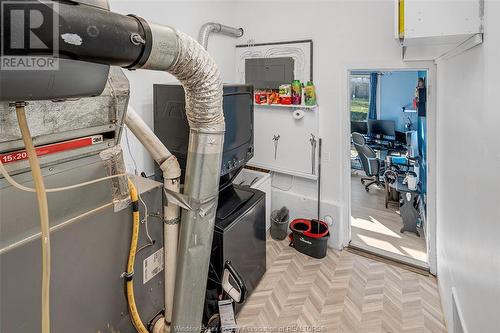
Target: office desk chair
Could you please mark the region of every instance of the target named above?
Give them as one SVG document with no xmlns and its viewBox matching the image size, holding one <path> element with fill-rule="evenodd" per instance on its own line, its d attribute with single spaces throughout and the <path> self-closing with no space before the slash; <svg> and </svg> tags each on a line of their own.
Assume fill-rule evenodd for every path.
<svg viewBox="0 0 500 333">
<path fill-rule="evenodd" d="M 384 182 L 380 180 L 380 175 L 383 170 L 382 164 L 379 158 L 377 158 L 375 151 L 370 147 L 368 146 L 364 137 L 362 134 L 354 132 L 352 135 L 352 139 L 356 150 L 361 161 L 362 166 L 365 173 L 368 177 L 361 178 L 361 183 L 365 186 L 365 190 L 369 193 L 369 187 L 372 185 L 384 186 Z M 366 185 L 365 182 L 369 182 Z"/>
</svg>

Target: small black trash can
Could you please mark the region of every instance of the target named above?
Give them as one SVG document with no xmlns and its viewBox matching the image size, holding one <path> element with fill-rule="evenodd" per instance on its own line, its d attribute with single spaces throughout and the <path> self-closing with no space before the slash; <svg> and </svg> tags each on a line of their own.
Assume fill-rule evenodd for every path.
<svg viewBox="0 0 500 333">
<path fill-rule="evenodd" d="M 281 240 L 285 239 L 288 233 L 289 220 L 289 216 L 286 216 L 286 219 L 283 221 L 280 220 L 279 217 L 280 210 L 276 210 L 271 213 L 271 220 L 270 233 L 272 238 L 276 240 Z"/>
</svg>

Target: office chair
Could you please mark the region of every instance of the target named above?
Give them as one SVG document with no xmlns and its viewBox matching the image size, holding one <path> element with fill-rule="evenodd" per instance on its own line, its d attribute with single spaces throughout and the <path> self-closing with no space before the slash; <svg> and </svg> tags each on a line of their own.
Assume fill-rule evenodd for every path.
<svg viewBox="0 0 500 333">
<path fill-rule="evenodd" d="M 376 157 L 376 153 L 372 148 L 368 146 L 364 137 L 362 134 L 354 132 L 352 135 L 353 142 L 356 150 L 361 161 L 362 166 L 365 173 L 368 177 L 361 178 L 361 183 L 365 186 L 365 190 L 369 193 L 369 187 L 374 184 L 380 186 L 384 186 L 384 182 L 380 178 L 380 174 L 382 173 L 383 169 L 381 161 Z M 370 182 L 365 185 L 366 181 Z"/>
</svg>

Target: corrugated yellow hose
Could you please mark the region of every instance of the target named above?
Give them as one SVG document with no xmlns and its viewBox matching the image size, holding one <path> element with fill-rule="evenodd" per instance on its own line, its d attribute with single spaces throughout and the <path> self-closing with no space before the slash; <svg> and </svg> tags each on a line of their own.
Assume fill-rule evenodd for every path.
<svg viewBox="0 0 500 333">
<path fill-rule="evenodd" d="M 130 316 L 134 326 L 139 333 L 148 333 L 148 331 L 144 325 L 139 315 L 135 301 L 133 284 L 134 266 L 137 248 L 140 224 L 139 207 L 139 199 L 137 190 L 132 181 L 128 178 L 128 185 L 132 203 L 133 225 L 130 249 L 127 266 L 127 270 L 125 276 L 126 292 Z"/>
<path fill-rule="evenodd" d="M 50 272 L 51 268 L 50 255 L 50 242 L 49 219 L 47 197 L 44 182 L 39 163 L 25 115 L 25 102 L 18 102 L 16 105 L 16 112 L 19 125 L 27 154 L 36 191 L 39 209 L 41 232 L 42 254 L 42 283 L 41 306 L 41 333 L 50 333 Z"/>
</svg>

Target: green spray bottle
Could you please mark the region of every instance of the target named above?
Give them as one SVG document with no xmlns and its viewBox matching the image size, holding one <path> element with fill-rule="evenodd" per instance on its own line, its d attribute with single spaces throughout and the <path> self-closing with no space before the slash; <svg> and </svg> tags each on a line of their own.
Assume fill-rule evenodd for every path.
<svg viewBox="0 0 500 333">
<path fill-rule="evenodd" d="M 309 80 L 304 88 L 304 93 L 305 105 L 309 106 L 313 106 L 316 105 L 316 95 L 315 88 L 314 84 L 310 81 Z"/>
</svg>

